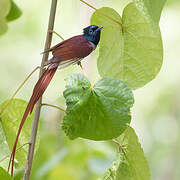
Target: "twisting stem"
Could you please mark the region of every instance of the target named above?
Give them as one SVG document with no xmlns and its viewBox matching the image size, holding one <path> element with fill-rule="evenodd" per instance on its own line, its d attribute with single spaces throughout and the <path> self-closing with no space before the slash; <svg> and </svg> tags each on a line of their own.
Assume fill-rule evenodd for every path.
<svg viewBox="0 0 180 180">
<path fill-rule="evenodd" d="M 34 120 L 32 124 L 32 128 L 30 140 L 31 143 L 29 147 L 27 159 L 25 172 L 23 180 L 30 180 L 30 176 L 32 165 L 33 158 L 35 146 L 37 132 L 40 115 L 41 106 L 42 98 L 40 98 L 36 105 L 34 117 Z M 52 0 L 51 3 L 50 15 L 49 19 L 48 30 L 47 32 L 45 45 L 44 50 L 45 51 L 50 48 L 52 39 L 52 33 L 49 33 L 49 30 L 53 30 L 54 26 L 55 14 L 56 12 L 57 0 Z M 44 53 L 42 58 L 41 67 L 43 67 L 46 60 L 47 62 L 49 54 L 48 52 L 46 53 Z M 45 70 L 41 69 L 39 75 L 39 79 Z"/>
<path fill-rule="evenodd" d="M 67 111 L 63 108 L 58 106 L 45 103 L 42 103 L 41 106 L 47 106 L 55 108 L 60 110 L 64 112 L 65 112 Z"/>
<path fill-rule="evenodd" d="M 1 116 L 7 107 L 12 101 L 13 99 L 19 91 L 27 81 L 32 75 L 35 71 L 41 68 L 40 66 L 39 66 L 35 68 L 27 77 L 20 85 L 12 96 L 9 100 L 4 106 L 1 110 L 0 112 L 0 116 Z"/>
</svg>

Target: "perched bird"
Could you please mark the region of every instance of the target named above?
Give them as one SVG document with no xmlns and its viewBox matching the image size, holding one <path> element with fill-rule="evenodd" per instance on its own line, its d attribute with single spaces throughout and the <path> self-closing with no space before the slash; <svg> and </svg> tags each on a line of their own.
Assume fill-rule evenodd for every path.
<svg viewBox="0 0 180 180">
<path fill-rule="evenodd" d="M 12 151 L 9 163 L 8 171 L 12 162 L 11 171 L 11 175 L 13 176 L 14 159 L 15 157 L 16 148 L 19 136 L 25 121 L 29 113 L 32 113 L 34 106 L 43 94 L 49 84 L 55 73 L 58 67 L 63 68 L 73 64 L 78 64 L 81 60 L 87 56 L 94 50 L 95 50 L 97 45 L 98 45 L 100 39 L 101 29 L 104 27 L 99 27 L 95 25 L 91 25 L 83 29 L 83 34 L 81 35 L 75 36 L 60 43 L 54 46 L 48 50 L 42 53 L 51 52 L 52 52 L 53 57 L 45 63 L 46 70 L 45 71 L 38 81 L 35 86 L 31 97 L 25 111 L 21 122 L 19 127 L 14 145 Z"/>
</svg>

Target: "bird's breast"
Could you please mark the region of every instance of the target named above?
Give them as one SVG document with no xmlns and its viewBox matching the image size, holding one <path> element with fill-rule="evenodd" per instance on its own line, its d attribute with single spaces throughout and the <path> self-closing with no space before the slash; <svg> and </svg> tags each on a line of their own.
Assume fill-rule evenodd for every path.
<svg viewBox="0 0 180 180">
<path fill-rule="evenodd" d="M 89 41 L 90 45 L 93 49 L 94 51 L 96 49 L 97 45 L 96 45 L 92 42 Z"/>
</svg>

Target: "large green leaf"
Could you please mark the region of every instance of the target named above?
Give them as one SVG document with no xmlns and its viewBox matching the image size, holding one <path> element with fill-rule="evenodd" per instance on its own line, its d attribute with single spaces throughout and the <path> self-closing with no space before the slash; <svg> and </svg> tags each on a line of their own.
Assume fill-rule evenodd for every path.
<svg viewBox="0 0 180 180">
<path fill-rule="evenodd" d="M 139 142 L 137 137 L 133 129 L 129 126 L 123 133 L 119 138 L 121 144 L 120 149 L 117 159 L 113 164 L 112 168 L 109 169 L 105 174 L 103 180 L 108 180 L 106 179 L 113 180 L 150 180 L 150 172 L 147 161 L 144 155 L 144 153 Z"/>
<path fill-rule="evenodd" d="M 9 174 L 9 173 L 4 170 L 4 169 L 0 167 L 0 179 L 3 180 L 13 180 L 13 179 Z"/>
<path fill-rule="evenodd" d="M 11 8 L 7 16 L 6 17 L 7 22 L 8 21 L 12 21 L 18 18 L 22 15 L 22 12 L 16 4 L 11 0 Z"/>
<path fill-rule="evenodd" d="M 147 16 L 150 16 L 153 22 L 153 23 L 158 24 L 159 22 L 162 10 L 166 2 L 166 0 L 133 0 L 136 6 L 140 11 L 141 12 L 145 15 L 143 16 L 150 18 Z"/>
<path fill-rule="evenodd" d="M 161 36 L 158 25 L 155 30 L 150 23 L 147 19 L 144 14 L 141 13 L 133 3 L 129 3 L 125 8 L 123 12 L 122 19 L 118 13 L 114 9 L 105 7 L 97 10 L 93 14 L 91 18 L 91 24 L 95 24 L 100 26 L 104 26 L 101 37 L 100 44 L 98 62 L 97 64 L 99 73 L 103 77 L 111 77 L 118 78 L 122 80 L 130 87 L 134 89 L 140 88 L 152 80 L 157 75 L 160 70 L 162 63 L 163 56 L 163 52 Z"/>
<path fill-rule="evenodd" d="M 9 152 L 7 151 L 6 153 L 8 154 L 12 149 L 15 139 L 19 126 L 20 123 L 26 107 L 27 106 L 27 102 L 24 101 L 19 99 L 14 99 L 9 105 L 3 113 L 0 118 L 0 123 L 1 123 L 4 137 L 9 147 Z M 30 133 L 32 120 L 33 119 L 33 115 L 29 115 L 22 130 L 21 135 L 20 135 L 17 147 L 18 147 L 28 142 L 29 142 Z M 16 160 L 17 167 L 22 166 L 24 163 L 26 159 L 28 147 L 28 145 L 25 146 L 16 152 L 16 156 L 15 157 L 17 161 Z M 0 105 L 0 110 L 7 102 L 6 100 L 5 102 Z"/>
<path fill-rule="evenodd" d="M 126 86 L 123 82 L 117 79 L 109 78 L 104 78 L 99 81 L 92 86 L 89 81 L 86 77 L 80 74 L 74 74 L 69 76 L 66 80 L 66 88 L 67 88 L 64 92 L 64 97 L 66 98 L 66 102 L 67 106 L 66 115 L 64 118 L 62 127 L 66 134 L 71 138 L 75 138 L 80 137 L 95 140 L 105 140 L 114 138 L 118 136 L 123 132 L 126 127 L 126 123 L 130 123 L 131 118 L 130 113 L 130 109 L 134 102 L 133 95 L 131 89 Z"/>
</svg>

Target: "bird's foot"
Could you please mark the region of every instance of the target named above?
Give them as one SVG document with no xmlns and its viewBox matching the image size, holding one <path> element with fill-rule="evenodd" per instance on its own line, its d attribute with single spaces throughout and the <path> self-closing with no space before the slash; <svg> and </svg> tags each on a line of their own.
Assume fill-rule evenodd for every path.
<svg viewBox="0 0 180 180">
<path fill-rule="evenodd" d="M 82 66 L 81 61 L 78 61 L 77 63 L 78 67 L 79 65 L 81 69 L 84 76 L 86 76 L 86 74 L 83 67 Z"/>
</svg>

